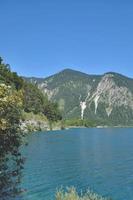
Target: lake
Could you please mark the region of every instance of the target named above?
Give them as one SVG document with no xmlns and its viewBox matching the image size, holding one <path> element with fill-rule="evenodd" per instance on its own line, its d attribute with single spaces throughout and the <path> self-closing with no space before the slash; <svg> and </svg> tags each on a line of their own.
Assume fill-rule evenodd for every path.
<svg viewBox="0 0 133 200">
<path fill-rule="evenodd" d="M 77 129 L 72 129 L 60 131 L 53 131 L 46 133 L 40 132 L 32 134 L 28 138 L 29 146 L 24 147 L 23 154 L 27 157 L 23 174 L 22 187 L 28 190 L 24 193 L 21 199 L 26 200 L 53 200 L 56 189 L 62 187 L 71 186 L 75 186 L 79 192 L 80 190 L 84 191 L 89 188 L 103 196 L 108 196 L 115 200 L 133 200 L 133 128 L 103 128 L 99 129 L 95 128 L 75 128 Z"/>
</svg>

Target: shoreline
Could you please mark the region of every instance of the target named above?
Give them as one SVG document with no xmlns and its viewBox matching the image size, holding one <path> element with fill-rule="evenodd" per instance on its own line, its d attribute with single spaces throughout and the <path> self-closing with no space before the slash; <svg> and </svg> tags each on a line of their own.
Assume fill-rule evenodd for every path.
<svg viewBox="0 0 133 200">
<path fill-rule="evenodd" d="M 30 133 L 43 132 L 47 133 L 50 132 L 61 131 L 65 130 L 74 129 L 83 129 L 81 128 L 88 129 L 86 128 L 91 129 L 95 129 L 93 128 L 98 129 L 105 129 L 112 128 L 110 129 L 117 128 L 133 128 L 133 126 L 107 126 L 109 127 L 105 126 L 92 127 L 78 126 L 70 126 L 63 129 L 59 128 L 57 128 L 57 127 L 52 129 L 51 131 L 50 129 L 44 130 L 38 130 L 27 132 L 25 133 L 29 134 L 28 133 L 32 134 Z"/>
</svg>

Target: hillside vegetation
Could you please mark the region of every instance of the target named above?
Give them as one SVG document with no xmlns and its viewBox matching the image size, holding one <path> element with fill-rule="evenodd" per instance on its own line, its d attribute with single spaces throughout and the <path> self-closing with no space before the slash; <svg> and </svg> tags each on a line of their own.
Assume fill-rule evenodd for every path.
<svg viewBox="0 0 133 200">
<path fill-rule="evenodd" d="M 25 80 L 34 83 L 36 83 L 43 93 L 47 95 L 49 99 L 53 102 L 58 102 L 60 108 L 62 112 L 63 119 L 73 119 L 83 119 L 98 125 L 117 126 L 133 126 L 133 79 L 129 78 L 117 73 L 111 72 L 106 73 L 102 75 L 90 75 L 77 71 L 69 69 L 66 69 L 52 76 L 42 79 L 30 78 Z"/>
<path fill-rule="evenodd" d="M 17 92 L 21 92 L 22 108 L 23 112 L 28 113 L 24 115 L 23 114 L 23 121 L 28 119 L 26 116 L 30 116 L 33 118 L 30 119 L 37 119 L 38 115 L 40 115 L 40 116 L 41 122 L 46 119 L 46 121 L 48 121 L 51 123 L 62 119 L 61 114 L 58 108 L 58 104 L 55 102 L 50 102 L 52 101 L 48 100 L 47 95 L 45 95 L 38 89 L 37 85 L 24 81 L 20 76 L 18 76 L 16 72 L 12 72 L 9 65 L 8 64 L 4 64 L 2 58 L 0 58 L 0 84 L 5 84 L 6 86 L 11 87 L 11 89 Z M 33 114 L 37 116 L 35 116 L 33 117 Z M 32 114 L 31 116 L 30 114 L 31 112 Z M 41 117 L 42 115 L 45 117 Z M 25 120 L 24 117 L 25 117 L 26 117 Z M 39 117 L 38 120 L 39 122 Z"/>
</svg>

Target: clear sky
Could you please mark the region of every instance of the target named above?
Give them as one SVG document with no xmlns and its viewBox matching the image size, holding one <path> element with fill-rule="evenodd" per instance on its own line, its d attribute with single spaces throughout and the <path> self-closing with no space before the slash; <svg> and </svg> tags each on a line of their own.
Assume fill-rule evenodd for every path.
<svg viewBox="0 0 133 200">
<path fill-rule="evenodd" d="M 11 65 L 12 70 L 17 71 L 19 75 L 44 77 L 53 74 L 65 68 L 70 68 L 82 71 L 91 74 L 101 74 L 110 71 L 118 72 L 133 77 L 133 0 L 20 0 L 0 0 L 0 54 L 4 59 L 8 63 Z"/>
</svg>

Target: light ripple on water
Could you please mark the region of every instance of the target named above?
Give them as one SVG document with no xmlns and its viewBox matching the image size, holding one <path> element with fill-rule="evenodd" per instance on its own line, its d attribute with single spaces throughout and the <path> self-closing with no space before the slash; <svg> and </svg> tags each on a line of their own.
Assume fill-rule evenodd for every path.
<svg viewBox="0 0 133 200">
<path fill-rule="evenodd" d="M 24 195 L 22 199 L 25 200 L 53 200 L 56 189 L 62 186 L 75 186 L 80 192 L 81 188 L 84 191 L 89 188 L 103 195 L 107 195 L 112 197 L 116 200 L 133 200 L 133 128 L 116 129 L 113 129 L 72 129 L 64 131 L 49 132 L 48 134 L 40 133 L 29 136 L 29 145 L 22 151 L 27 158 L 23 175 L 22 186 L 28 190 Z"/>
</svg>

